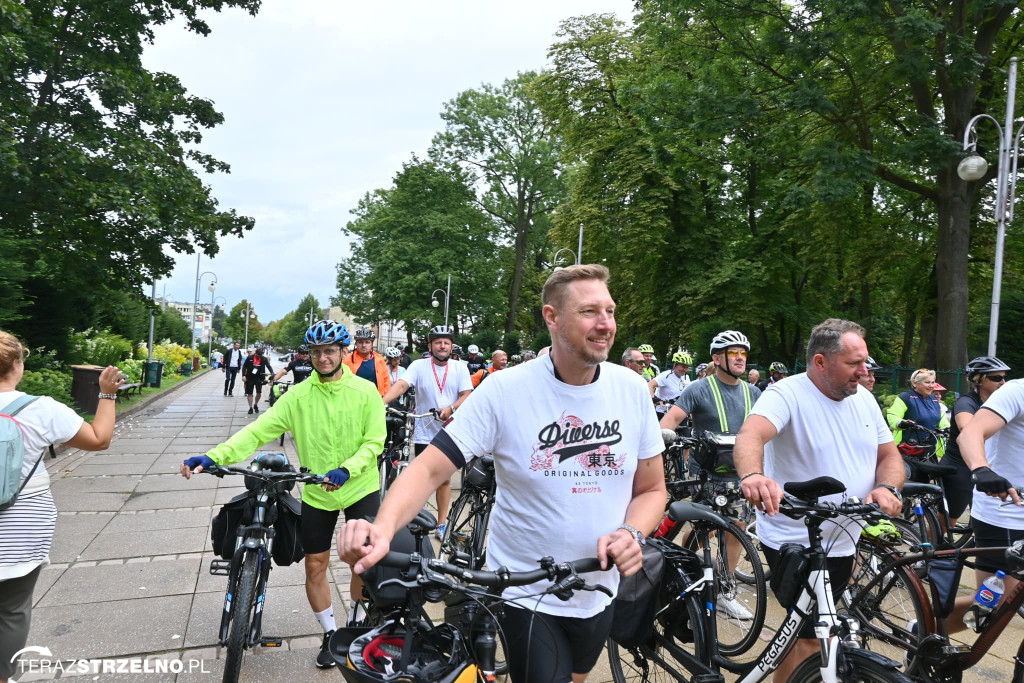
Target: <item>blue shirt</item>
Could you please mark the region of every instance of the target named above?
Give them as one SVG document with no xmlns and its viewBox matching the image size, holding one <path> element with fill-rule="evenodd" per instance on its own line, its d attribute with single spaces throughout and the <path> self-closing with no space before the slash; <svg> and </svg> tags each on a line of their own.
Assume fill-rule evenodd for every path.
<svg viewBox="0 0 1024 683">
<path fill-rule="evenodd" d="M 356 374 L 356 375 L 376 384 L 377 380 L 375 366 L 375 360 L 372 355 L 370 358 L 362 362 Z"/>
</svg>

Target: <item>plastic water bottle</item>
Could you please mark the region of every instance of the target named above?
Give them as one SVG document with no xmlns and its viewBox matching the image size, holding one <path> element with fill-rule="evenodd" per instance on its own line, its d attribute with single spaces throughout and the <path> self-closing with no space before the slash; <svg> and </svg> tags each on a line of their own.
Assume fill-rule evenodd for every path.
<svg viewBox="0 0 1024 683">
<path fill-rule="evenodd" d="M 983 624 L 985 618 L 996 608 L 1004 593 L 1005 589 L 1004 582 L 1005 572 L 998 570 L 996 575 L 987 579 L 976 593 L 974 603 L 964 616 L 964 623 L 969 628 L 977 632 Z"/>
</svg>

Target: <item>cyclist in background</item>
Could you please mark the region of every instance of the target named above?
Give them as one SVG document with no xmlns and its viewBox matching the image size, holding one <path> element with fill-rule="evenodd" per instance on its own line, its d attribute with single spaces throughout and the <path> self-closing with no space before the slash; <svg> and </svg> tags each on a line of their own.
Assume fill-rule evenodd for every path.
<svg viewBox="0 0 1024 683">
<path fill-rule="evenodd" d="M 471 376 L 472 385 L 474 389 L 479 386 L 481 382 L 491 374 L 506 368 L 508 364 L 508 355 L 503 351 L 499 349 L 492 354 L 492 362 L 488 367 L 478 370 L 475 374 Z"/>
<path fill-rule="evenodd" d="M 661 402 L 656 409 L 659 414 L 663 414 L 668 409 L 664 404 L 673 403 L 690 383 L 689 373 L 693 360 L 690 354 L 683 352 L 677 352 L 672 357 L 673 369 L 662 372 L 648 383 L 652 397 Z"/>
<path fill-rule="evenodd" d="M 537 358 L 537 354 L 532 350 L 527 350 L 522 353 L 523 359 L 523 363 Z"/>
<path fill-rule="evenodd" d="M 789 374 L 788 369 L 783 362 L 776 361 L 769 364 L 769 378 L 760 381 L 757 386 L 763 392 L 771 385 L 785 378 Z"/>
<path fill-rule="evenodd" d="M 412 358 L 405 351 L 405 345 L 400 343 L 395 345 L 395 346 L 401 353 L 400 365 L 404 368 L 408 368 L 412 361 Z"/>
<path fill-rule="evenodd" d="M 650 381 L 654 379 L 660 372 L 660 368 L 653 363 L 654 355 L 654 348 L 649 344 L 641 344 L 638 348 L 643 355 L 645 366 L 642 375 L 645 380 Z"/>
<path fill-rule="evenodd" d="M 703 380 L 691 383 L 683 389 L 675 403 L 661 420 L 661 428 L 673 430 L 688 416 L 692 416 L 694 433 L 709 431 L 719 435 L 736 435 L 761 394 L 759 389 L 742 380 L 750 347 L 749 341 L 743 333 L 728 329 L 715 336 L 709 347 L 715 371 Z M 731 446 L 718 445 L 718 466 L 708 474 L 716 489 L 726 491 L 740 491 L 740 485 L 733 462 Z M 735 619 L 752 619 L 753 615 L 736 599 L 719 595 L 717 608 Z M 750 521 L 751 511 L 741 497 L 730 506 L 728 513 L 742 529 Z M 731 535 L 726 537 L 731 571 L 737 566 L 741 548 L 738 541 Z M 700 466 L 691 457 L 688 466 L 691 473 L 700 472 Z"/>
<path fill-rule="evenodd" d="M 451 359 L 451 351 L 454 332 L 452 326 L 440 325 L 431 329 L 428 335 L 430 357 L 413 361 L 404 376 L 384 395 L 384 403 L 388 404 L 406 393 L 411 385 L 416 390 L 416 410 L 422 414 L 434 409 L 438 412 L 437 420 L 433 417 L 418 418 L 413 434 L 414 452 L 417 457 L 429 444 L 432 438 L 440 431 L 442 424 L 450 421 L 454 413 L 472 390 L 473 386 L 465 364 Z M 446 525 L 448 512 L 451 501 L 451 487 L 449 479 L 438 486 L 436 493 L 439 526 L 436 531 L 438 538 L 442 538 Z"/>
<path fill-rule="evenodd" d="M 518 365 L 522 363 L 522 356 L 518 354 L 513 354 L 510 359 L 508 366 L 514 366 Z"/>
<path fill-rule="evenodd" d="M 486 359 L 480 352 L 479 347 L 474 344 L 470 344 L 467 349 L 468 353 L 465 359 L 467 366 L 467 368 L 471 376 L 475 375 L 477 372 L 485 368 L 487 364 Z"/>
<path fill-rule="evenodd" d="M 380 396 L 384 396 L 391 385 L 390 377 L 384 357 L 373 352 L 373 343 L 375 339 L 375 333 L 369 328 L 363 327 L 356 330 L 354 334 L 356 345 L 356 350 L 346 358 L 345 363 L 352 372 L 358 376 L 373 383 L 376 387 Z"/>
<path fill-rule="evenodd" d="M 911 421 L 931 430 L 943 429 L 950 426 L 949 420 L 938 398 L 935 394 L 935 371 L 923 368 L 915 371 L 911 376 L 912 389 L 899 394 L 888 409 L 886 416 L 888 423 L 894 434 L 894 438 L 897 445 L 909 438 L 915 438 L 919 444 L 929 443 L 932 438 L 930 434 L 920 429 L 910 429 L 905 431 Z M 945 444 L 941 439 L 936 445 L 936 457 L 941 459 L 945 450 Z"/>
<path fill-rule="evenodd" d="M 273 376 L 272 381 L 276 382 L 289 372 L 293 372 L 293 384 L 299 384 L 310 376 L 313 371 L 313 366 L 309 354 L 309 349 L 306 344 L 302 344 L 298 348 L 294 357 L 284 369 L 280 370 Z"/>
<path fill-rule="evenodd" d="M 306 330 L 305 341 L 310 347 L 315 374 L 280 397 L 265 414 L 204 455 L 185 459 L 180 471 L 186 478 L 213 465 L 229 465 L 246 459 L 261 446 L 286 431 L 292 431 L 300 464 L 314 474 L 323 474 L 326 480 L 322 487 L 306 486 L 302 488 L 301 538 L 305 554 L 305 584 L 307 599 L 325 634 L 315 665 L 321 668 L 333 667 L 335 662 L 329 651 L 328 641 L 336 626 L 327 574 L 332 538 L 339 514 L 343 509 L 346 520 L 373 518 L 379 508 L 377 456 L 383 449 L 386 435 L 384 405 L 373 387 L 353 374 L 343 361 L 350 338 L 344 325 L 323 319 Z M 349 613 L 349 623 L 365 617 L 354 611 L 355 600 L 361 598 L 362 584 L 357 574 L 353 574 L 349 590 L 354 604 Z"/>
<path fill-rule="evenodd" d="M 256 346 L 253 355 L 248 356 L 243 363 L 241 373 L 243 377 L 245 394 L 249 407 L 248 414 L 258 413 L 262 387 L 269 373 L 274 372 L 268 360 L 264 355 L 263 346 Z M 255 400 L 252 396 L 255 391 Z"/>
<path fill-rule="evenodd" d="M 621 356 L 622 365 L 630 369 L 638 375 L 642 374 L 644 367 L 644 360 L 642 355 L 636 347 L 627 347 Z"/>
<path fill-rule="evenodd" d="M 400 365 L 400 361 L 403 353 L 398 349 L 394 347 L 388 347 L 384 353 L 386 360 L 387 368 L 391 385 L 394 385 L 405 373 L 406 369 Z"/>
</svg>

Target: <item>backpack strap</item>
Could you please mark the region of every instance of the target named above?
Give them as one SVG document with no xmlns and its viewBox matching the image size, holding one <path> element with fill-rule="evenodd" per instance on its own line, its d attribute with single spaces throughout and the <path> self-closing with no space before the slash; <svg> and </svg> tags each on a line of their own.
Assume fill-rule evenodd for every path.
<svg viewBox="0 0 1024 683">
<path fill-rule="evenodd" d="M 25 395 L 16 399 L 5 407 L 3 414 L 13 419 L 19 412 L 32 403 L 38 400 L 38 396 Z M 16 495 L 20 495 L 26 484 L 31 479 L 44 455 L 45 451 L 40 454 L 32 468 L 19 487 Z M 49 449 L 53 452 L 52 444 Z"/>
</svg>

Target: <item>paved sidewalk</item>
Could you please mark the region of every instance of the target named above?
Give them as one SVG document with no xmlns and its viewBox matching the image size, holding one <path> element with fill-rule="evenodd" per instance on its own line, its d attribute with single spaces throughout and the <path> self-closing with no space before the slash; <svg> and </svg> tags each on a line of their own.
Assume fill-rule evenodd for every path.
<svg viewBox="0 0 1024 683">
<path fill-rule="evenodd" d="M 209 575 L 210 553 L 209 522 L 221 504 L 244 490 L 238 479 L 198 475 L 188 482 L 177 473 L 180 462 L 190 455 L 201 454 L 253 420 L 243 396 L 223 397 L 222 374 L 211 372 L 118 424 L 110 448 L 101 454 L 70 450 L 47 463 L 59 515 L 50 566 L 42 571 L 35 593 L 35 607 L 28 645 L 50 650 L 34 662 L 35 669 L 15 676 L 18 681 L 76 678 L 80 680 L 213 683 L 222 677 L 223 654 L 216 641 L 227 578 Z M 281 649 L 256 648 L 246 654 L 240 679 L 244 681 L 278 680 L 298 675 L 304 680 L 341 681 L 338 671 L 316 669 L 313 662 L 323 634 L 305 598 L 302 563 L 271 572 L 264 622 L 264 634 L 285 639 Z M 964 681 L 1009 680 L 1024 623 L 1015 619 L 982 663 L 964 676 Z M 39 671 L 47 663 L 118 658 L 143 663 L 150 673 L 119 673 L 54 667 Z M 338 624 L 345 622 L 349 567 L 334 559 L 329 572 Z M 602 656 L 588 681 L 602 683 L 611 680 L 606 657 Z M 783 615 L 772 600 L 769 624 L 777 627 Z M 283 450 L 297 463 L 290 434 Z M 280 451 L 277 440 L 258 450 Z"/>
</svg>

